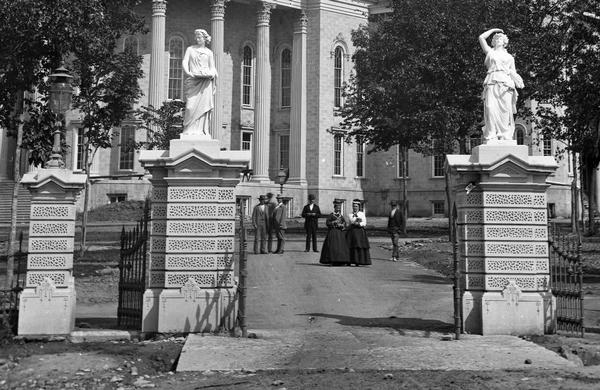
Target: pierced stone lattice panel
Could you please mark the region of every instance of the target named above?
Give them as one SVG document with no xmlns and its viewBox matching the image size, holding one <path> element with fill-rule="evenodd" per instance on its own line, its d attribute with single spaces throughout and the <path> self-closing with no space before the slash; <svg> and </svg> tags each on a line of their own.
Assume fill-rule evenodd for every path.
<svg viewBox="0 0 600 390">
<path fill-rule="evenodd" d="M 464 240 L 498 240 L 521 241 L 547 241 L 547 226 L 530 226 L 482 225 L 463 225 L 459 230 L 460 238 Z"/>
<path fill-rule="evenodd" d="M 213 201 L 213 202 L 218 200 L 219 191 L 219 187 L 176 187 L 168 187 L 168 202 L 200 202 Z"/>
<path fill-rule="evenodd" d="M 536 259 L 523 259 L 505 258 L 497 259 L 489 258 L 485 260 L 485 271 L 488 273 L 500 273 L 521 274 L 525 274 L 547 272 L 548 268 L 546 264 L 545 268 L 544 265 L 548 261 Z M 541 265 L 542 269 L 539 268 Z"/>
<path fill-rule="evenodd" d="M 235 198 L 234 189 L 232 188 L 219 188 L 219 193 L 218 197 L 220 201 L 229 202 L 235 202 Z"/>
<path fill-rule="evenodd" d="M 521 275 L 486 275 L 485 280 L 485 287 L 486 291 L 500 291 L 504 290 L 511 280 L 514 280 L 517 286 L 523 291 L 546 291 L 548 288 L 548 277 L 545 275 L 530 275 L 525 276 Z"/>
<path fill-rule="evenodd" d="M 464 201 L 464 206 L 482 206 L 483 204 L 483 194 L 480 192 L 471 192 L 465 196 Z"/>
<path fill-rule="evenodd" d="M 153 203 L 158 202 L 166 202 L 167 200 L 167 187 L 158 186 L 154 186 L 152 187 L 152 191 L 151 198 Z"/>
<path fill-rule="evenodd" d="M 502 207 L 517 207 L 540 208 L 546 209 L 546 198 L 545 193 L 520 193 L 498 192 L 483 192 L 483 206 Z"/>
<path fill-rule="evenodd" d="M 166 238 L 162 237 L 151 236 L 151 250 L 153 253 L 156 252 L 165 252 L 166 244 Z"/>
<path fill-rule="evenodd" d="M 167 224 L 167 229 L 166 233 L 169 235 L 190 236 L 206 236 L 229 235 L 234 235 L 234 221 L 169 221 Z"/>
<path fill-rule="evenodd" d="M 216 268 L 221 269 L 233 269 L 235 260 L 233 255 L 229 254 L 230 255 L 218 255 L 216 261 Z"/>
<path fill-rule="evenodd" d="M 151 209 L 151 216 L 152 220 L 163 219 L 167 217 L 167 207 L 166 203 L 153 203 Z"/>
<path fill-rule="evenodd" d="M 27 267 L 28 270 L 37 269 L 72 269 L 73 265 L 73 254 L 28 254 Z"/>
<path fill-rule="evenodd" d="M 234 286 L 234 276 L 233 272 L 218 272 L 217 277 L 216 287 L 223 288 L 229 288 Z"/>
<path fill-rule="evenodd" d="M 74 246 L 73 239 L 65 238 L 30 238 L 29 243 L 29 253 L 44 253 L 67 252 L 73 252 Z"/>
<path fill-rule="evenodd" d="M 32 204 L 30 212 L 30 219 L 33 220 L 75 220 L 75 205 L 38 205 Z"/>
<path fill-rule="evenodd" d="M 479 209 L 464 209 L 458 220 L 464 224 L 490 224 L 499 223 L 519 225 L 523 224 L 528 225 L 532 224 L 536 225 L 547 224 L 547 213 L 546 209 L 542 210 L 530 210 L 524 209 L 520 210 L 498 209 L 487 209 L 483 210 Z"/>
<path fill-rule="evenodd" d="M 150 230 L 152 235 L 162 235 L 166 234 L 167 225 L 166 221 L 162 220 L 160 221 L 152 221 Z"/>
<path fill-rule="evenodd" d="M 183 254 L 173 255 L 166 255 L 165 264 L 165 269 L 170 270 L 204 270 L 227 269 L 232 269 L 234 264 L 232 255 L 214 254 L 198 255 L 200 254 L 188 254 L 190 255 Z"/>
<path fill-rule="evenodd" d="M 229 205 L 205 204 L 196 205 L 192 204 L 169 204 L 167 211 L 167 219 L 214 219 L 235 218 L 235 205 L 227 206 Z"/>
<path fill-rule="evenodd" d="M 40 285 L 44 282 L 45 278 L 49 278 L 53 283 L 57 287 L 66 287 L 71 275 L 70 271 L 38 271 L 34 272 L 28 271 L 26 279 L 26 287 L 34 287 Z"/>
<path fill-rule="evenodd" d="M 470 257 L 465 259 L 459 263 L 461 272 L 474 273 L 481 273 L 485 271 L 484 260 L 483 258 Z"/>
<path fill-rule="evenodd" d="M 165 267 L 165 263 L 166 255 L 163 253 L 152 253 L 150 257 L 150 268 L 152 271 L 157 270 L 163 270 Z"/>
<path fill-rule="evenodd" d="M 30 225 L 30 237 L 37 236 L 74 236 L 74 232 L 75 224 L 73 221 L 52 221 L 54 222 L 46 221 L 32 221 Z"/>
<path fill-rule="evenodd" d="M 234 238 L 174 238 L 168 237 L 166 243 L 166 253 L 178 252 L 191 253 L 202 252 L 232 252 L 234 245 Z"/>
<path fill-rule="evenodd" d="M 463 249 L 462 253 L 466 256 L 503 256 L 544 257 L 548 257 L 548 244 L 544 242 L 463 242 Z"/>
<path fill-rule="evenodd" d="M 163 288 L 165 285 L 165 272 L 163 271 L 152 271 L 150 274 L 150 288 Z"/>
<path fill-rule="evenodd" d="M 185 285 L 187 281 L 191 278 L 202 288 L 212 288 L 216 287 L 217 277 L 217 273 L 213 271 L 209 271 L 205 272 L 165 272 L 165 288 L 172 288 L 181 287 Z"/>
<path fill-rule="evenodd" d="M 485 276 L 480 274 L 466 274 L 468 275 L 464 275 L 464 285 L 466 290 L 483 290 L 485 286 Z"/>
</svg>

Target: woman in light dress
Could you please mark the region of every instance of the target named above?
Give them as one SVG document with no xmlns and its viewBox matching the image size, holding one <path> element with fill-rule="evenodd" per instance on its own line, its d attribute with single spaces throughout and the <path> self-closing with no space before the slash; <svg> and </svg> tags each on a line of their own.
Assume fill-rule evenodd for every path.
<svg viewBox="0 0 600 390">
<path fill-rule="evenodd" d="M 194 31 L 197 44 L 190 46 L 186 49 L 182 65 L 186 78 L 184 82 L 184 87 L 186 102 L 186 107 L 183 125 L 184 129 L 182 134 L 189 135 L 208 137 L 210 138 L 209 130 L 211 116 L 214 105 L 215 84 L 217 75 L 213 54 L 211 50 L 205 46 L 210 43 L 211 38 L 205 30 L 198 29 Z"/>
<path fill-rule="evenodd" d="M 365 230 L 366 222 L 366 217 L 364 212 L 360 211 L 360 200 L 354 199 L 352 205 L 352 213 L 350 213 L 348 218 L 349 224 L 346 238 L 350 253 L 350 263 L 357 266 L 362 265 L 370 265 L 371 263 L 370 253 L 369 249 L 370 247 Z"/>
<path fill-rule="evenodd" d="M 486 56 L 484 64 L 487 68 L 487 75 L 483 83 L 484 121 L 483 135 L 486 143 L 491 140 L 512 140 L 515 128 L 514 119 L 518 94 L 516 88 L 524 88 L 523 80 L 516 72 L 514 58 L 506 50 L 508 38 L 501 29 L 493 28 L 479 35 L 479 42 Z M 492 33 L 492 48 L 488 45 L 486 40 Z"/>
</svg>

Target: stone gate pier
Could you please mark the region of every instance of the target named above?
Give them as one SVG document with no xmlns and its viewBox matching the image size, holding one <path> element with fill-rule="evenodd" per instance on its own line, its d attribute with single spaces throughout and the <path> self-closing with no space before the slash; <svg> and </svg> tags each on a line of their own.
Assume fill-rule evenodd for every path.
<svg viewBox="0 0 600 390">
<path fill-rule="evenodd" d="M 546 178 L 555 172 L 557 164 L 552 156 L 528 156 L 528 146 L 516 145 L 516 141 L 497 141 L 474 148 L 471 155 L 447 155 L 447 168 L 454 181 L 454 204 L 457 214 L 456 224 L 458 237 L 461 274 L 462 323 L 464 332 L 483 334 L 542 334 L 553 326 L 553 301 L 549 286 L 549 256 L 548 252 Z"/>
<path fill-rule="evenodd" d="M 141 151 L 140 162 L 152 175 L 151 243 L 149 286 L 144 295 L 142 332 L 192 332 L 213 331 L 221 328 L 232 329 L 235 323 L 237 308 L 236 294 L 237 282 L 234 273 L 234 247 L 236 204 L 234 189 L 240 179 L 240 173 L 247 165 L 251 154 L 247 151 L 221 151 L 218 140 L 195 139 L 183 136 L 184 139 L 172 140 L 168 151 Z"/>
</svg>

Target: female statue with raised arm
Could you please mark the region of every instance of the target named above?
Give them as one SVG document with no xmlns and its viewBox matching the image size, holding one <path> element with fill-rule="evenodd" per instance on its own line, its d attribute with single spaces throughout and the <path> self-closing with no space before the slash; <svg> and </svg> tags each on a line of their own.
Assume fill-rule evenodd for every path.
<svg viewBox="0 0 600 390">
<path fill-rule="evenodd" d="M 186 107 L 183 124 L 184 128 L 182 134 L 210 137 L 209 129 L 211 116 L 214 104 L 215 82 L 217 75 L 212 51 L 205 46 L 210 43 L 211 38 L 205 30 L 201 29 L 195 30 L 196 45 L 189 46 L 186 50 L 182 65 L 186 78 L 184 82 L 184 87 L 186 102 Z"/>
<path fill-rule="evenodd" d="M 514 58 L 506 49 L 508 38 L 501 29 L 493 28 L 479 35 L 479 42 L 486 56 L 484 63 L 487 69 L 487 75 L 483 83 L 484 123 L 483 134 L 486 143 L 492 140 L 512 140 L 515 128 L 514 119 L 518 94 L 516 88 L 523 88 L 523 80 L 516 72 Z M 492 33 L 492 48 L 488 45 L 486 40 Z"/>
</svg>

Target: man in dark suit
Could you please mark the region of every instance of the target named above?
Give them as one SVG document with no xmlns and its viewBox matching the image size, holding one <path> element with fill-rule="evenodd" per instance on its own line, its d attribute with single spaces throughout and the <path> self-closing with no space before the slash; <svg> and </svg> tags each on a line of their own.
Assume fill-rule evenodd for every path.
<svg viewBox="0 0 600 390">
<path fill-rule="evenodd" d="M 395 262 L 398 261 L 399 252 L 398 241 L 400 234 L 404 232 L 405 228 L 406 220 L 396 201 L 390 201 L 391 210 L 388 219 L 388 224 L 387 229 L 390 234 L 392 242 L 392 258 L 391 260 Z"/>
<path fill-rule="evenodd" d="M 270 220 L 270 216 L 268 208 L 269 207 L 265 204 L 266 200 L 266 195 L 260 195 L 258 199 L 259 199 L 259 203 L 254 207 L 252 215 L 252 222 L 255 230 L 254 245 L 254 254 L 266 254 L 267 252 L 265 247 L 266 241 L 267 232 L 269 228 Z M 260 240 L 260 253 L 258 246 Z"/>
<path fill-rule="evenodd" d="M 318 219 L 321 214 L 318 204 L 317 206 L 314 201 L 316 197 L 312 194 L 308 194 L 308 199 L 309 203 L 306 205 L 304 207 L 301 215 L 305 220 L 304 226 L 306 234 L 306 243 L 305 252 L 308 252 L 310 249 L 310 243 L 312 240 L 313 251 L 318 253 L 317 246 L 317 240 L 316 236 L 318 225 Z"/>
<path fill-rule="evenodd" d="M 266 203 L 268 209 L 270 221 L 269 226 L 267 232 L 267 249 L 269 253 L 273 253 L 273 248 L 272 250 L 273 242 L 273 237 L 276 233 L 274 228 L 273 219 L 273 212 L 278 203 L 273 194 L 269 192 L 266 195 L 267 198 Z"/>
<path fill-rule="evenodd" d="M 281 194 L 278 194 L 276 198 L 277 200 L 277 204 L 274 210 L 272 215 L 273 229 L 275 232 L 277 239 L 277 248 L 275 253 L 280 254 L 284 254 L 285 240 L 285 231 L 287 228 L 287 209 L 283 201 L 283 198 Z"/>
</svg>

